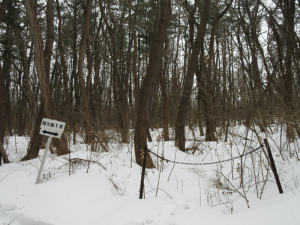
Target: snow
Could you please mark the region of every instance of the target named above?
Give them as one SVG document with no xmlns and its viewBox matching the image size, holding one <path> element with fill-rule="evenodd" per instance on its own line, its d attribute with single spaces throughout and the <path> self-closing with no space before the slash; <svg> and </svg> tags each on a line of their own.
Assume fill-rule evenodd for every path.
<svg viewBox="0 0 300 225">
<path fill-rule="evenodd" d="M 15 136 L 7 137 L 4 146 L 12 163 L 1 165 L 0 170 L 0 225 L 44 225 L 48 224 L 57 225 L 97 224 L 106 225 L 163 225 L 200 224 L 213 225 L 228 224 L 233 225 L 262 224 L 283 225 L 281 224 L 300 225 L 300 164 L 297 159 L 299 152 L 300 140 L 288 143 L 280 126 L 274 126 L 267 135 L 273 154 L 284 193 L 280 195 L 273 175 L 269 167 L 262 149 L 243 157 L 244 189 L 240 186 L 240 158 L 223 163 L 219 163 L 204 165 L 194 165 L 178 164 L 162 162 L 152 155 L 154 162 L 158 169 L 146 169 L 147 175 L 145 179 L 145 199 L 138 199 L 141 179 L 141 167 L 135 163 L 133 144 L 119 144 L 113 141 L 107 145 L 111 152 L 91 152 L 89 147 L 82 142 L 79 137 L 77 144 L 70 143 L 71 158 L 78 158 L 91 161 L 74 162 L 70 168 L 69 155 L 57 157 L 54 153 L 48 156 L 42 177 L 42 183 L 34 184 L 44 151 L 42 148 L 37 159 L 21 162 L 20 160 L 25 154 L 30 138 Z M 195 154 L 181 152 L 174 147 L 174 142 L 164 142 L 161 138 L 162 129 L 152 131 L 153 142 L 148 144 L 149 148 L 160 155 L 163 151 L 165 158 L 172 160 L 194 164 L 215 162 L 231 158 L 252 150 L 260 145 L 259 140 L 255 133 L 242 127 L 231 127 L 228 143 L 223 142 L 224 138 L 220 132 L 218 142 L 205 142 L 199 137 L 192 141 L 193 137 L 199 131 L 187 132 L 189 139 L 186 146 L 196 146 L 201 150 L 196 150 Z M 110 139 L 115 141 L 118 137 Z M 249 202 L 249 209 L 246 198 Z"/>
</svg>

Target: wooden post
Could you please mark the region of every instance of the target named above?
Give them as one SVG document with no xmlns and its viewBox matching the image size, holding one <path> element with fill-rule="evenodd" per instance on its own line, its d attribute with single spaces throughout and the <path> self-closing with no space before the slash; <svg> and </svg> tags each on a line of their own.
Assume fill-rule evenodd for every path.
<svg viewBox="0 0 300 225">
<path fill-rule="evenodd" d="M 282 194 L 283 192 L 283 191 L 280 181 L 277 171 L 273 157 L 271 151 L 267 138 L 265 138 L 264 141 L 265 145 L 267 149 L 269 158 L 270 160 L 271 168 L 275 177 L 276 183 L 278 187 L 279 193 Z"/>
<path fill-rule="evenodd" d="M 144 150 L 143 159 L 142 172 L 141 179 L 140 192 L 139 199 L 142 199 L 143 198 L 144 184 L 145 171 L 146 165 L 147 149 L 147 145 L 145 145 Z"/>
</svg>

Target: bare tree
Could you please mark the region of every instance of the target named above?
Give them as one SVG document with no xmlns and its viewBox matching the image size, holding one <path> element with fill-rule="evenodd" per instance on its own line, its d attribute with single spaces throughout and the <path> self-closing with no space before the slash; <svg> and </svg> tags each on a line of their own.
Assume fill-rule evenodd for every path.
<svg viewBox="0 0 300 225">
<path fill-rule="evenodd" d="M 4 120 L 5 122 L 6 120 L 6 110 L 5 104 L 6 106 L 5 89 L 5 82 L 4 73 L 3 75 L 1 64 L 0 65 L 0 105 L 2 106 L 0 110 L 0 121 L 2 121 L 2 125 L 0 127 L 0 166 L 3 158 L 4 163 L 9 162 L 5 151 L 2 144 L 4 140 L 5 132 L 5 128 L 6 128 Z"/>
<path fill-rule="evenodd" d="M 151 46 L 150 53 L 149 63 L 146 74 L 143 80 L 141 88 L 139 92 L 138 108 L 137 115 L 137 120 L 135 128 L 135 134 L 134 139 L 136 160 L 139 165 L 142 165 L 141 152 L 147 144 L 147 120 L 149 107 L 155 88 L 161 77 L 162 73 L 162 58 L 164 54 L 164 49 L 167 38 L 167 28 L 171 18 L 172 13 L 171 4 L 171 0 L 161 0 L 158 4 L 158 9 L 155 14 L 156 18 L 154 25 L 154 35 Z M 147 168 L 153 168 L 154 165 L 150 157 L 148 157 Z"/>
</svg>

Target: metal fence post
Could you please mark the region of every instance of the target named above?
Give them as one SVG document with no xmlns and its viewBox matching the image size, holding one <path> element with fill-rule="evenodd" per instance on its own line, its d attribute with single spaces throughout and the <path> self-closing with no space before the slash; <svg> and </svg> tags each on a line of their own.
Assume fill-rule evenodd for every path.
<svg viewBox="0 0 300 225">
<path fill-rule="evenodd" d="M 143 153 L 144 153 L 143 161 L 142 170 L 141 180 L 140 191 L 139 199 L 142 199 L 143 198 L 144 184 L 145 171 L 146 165 L 147 149 L 147 145 L 145 145 Z"/>
<path fill-rule="evenodd" d="M 265 145 L 267 149 L 269 158 L 270 160 L 271 168 L 275 177 L 276 183 L 278 187 L 279 193 L 282 194 L 283 192 L 283 191 L 279 177 L 277 171 L 274 160 L 272 154 L 267 138 L 265 138 L 264 141 Z"/>
</svg>

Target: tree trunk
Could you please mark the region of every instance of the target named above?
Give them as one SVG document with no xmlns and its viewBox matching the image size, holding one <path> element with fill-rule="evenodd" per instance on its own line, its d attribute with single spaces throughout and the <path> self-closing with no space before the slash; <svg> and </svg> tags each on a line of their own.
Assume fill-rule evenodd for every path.
<svg viewBox="0 0 300 225">
<path fill-rule="evenodd" d="M 285 28 L 286 26 L 285 38 L 287 46 L 287 49 L 285 61 L 285 73 L 283 74 L 284 92 L 284 100 L 286 107 L 286 120 L 291 122 L 287 122 L 287 134 L 289 139 L 293 141 L 295 140 L 295 131 L 300 135 L 297 119 L 293 114 L 295 109 L 295 105 L 293 99 L 294 94 L 293 93 L 293 77 L 294 71 L 293 58 L 296 54 L 294 52 L 296 48 L 295 37 L 295 0 L 286 0 L 284 4 L 285 12 L 284 19 L 285 17 Z"/>
<path fill-rule="evenodd" d="M 3 144 L 1 140 L 0 139 L 0 165 L 1 167 L 2 159 L 1 158 L 3 158 L 3 162 L 6 163 L 10 163 L 10 162 L 5 151 L 3 147 Z"/>
<path fill-rule="evenodd" d="M 165 141 L 169 141 L 169 135 L 168 118 L 167 108 L 168 98 L 167 93 L 165 85 L 164 77 L 162 76 L 160 80 L 161 89 L 162 91 L 163 109 L 163 137 Z"/>
<path fill-rule="evenodd" d="M 135 24 L 133 22 L 131 14 L 131 11 L 133 11 L 131 8 L 131 0 L 130 1 L 130 6 L 129 21 L 129 25 L 132 33 L 133 45 L 132 67 L 132 73 L 134 85 L 134 90 L 133 90 L 135 102 L 135 107 L 133 108 L 132 106 L 132 111 L 135 113 L 132 113 L 132 123 L 134 127 L 136 123 L 136 115 L 138 104 L 138 98 L 139 84 L 139 80 L 137 68 L 137 64 L 138 48 L 138 42 L 135 28 Z"/>
<path fill-rule="evenodd" d="M 201 65 L 197 66 L 196 72 L 197 84 L 198 91 L 197 96 L 197 108 L 199 128 L 200 132 L 200 136 L 204 136 L 203 125 L 203 119 L 202 115 L 201 108 L 203 108 L 203 103 L 202 105 L 203 100 L 202 97 L 204 97 L 204 91 L 203 78 L 202 74 L 203 74 L 202 70 L 203 66 L 202 65 L 204 61 L 203 59 L 204 57 L 204 50 L 202 45 L 200 53 L 200 64 Z"/>
<path fill-rule="evenodd" d="M 7 118 L 7 108 L 6 101 L 7 91 L 5 83 L 6 81 L 6 76 L 7 76 L 2 68 L 1 63 L 0 66 L 0 106 L 1 104 L 0 111 L 0 120 L 1 124 L 0 129 L 0 141 L 2 142 L 0 145 L 1 148 L 4 141 L 5 133 L 6 133 L 7 123 L 6 124 Z M 4 18 L 6 9 L 7 9 L 9 4 L 9 0 L 4 0 L 1 5 L 0 12 L 0 24 Z M 0 156 L 0 163 L 1 161 L 1 154 Z"/>
<path fill-rule="evenodd" d="M 59 36 L 58 41 L 58 46 L 60 55 L 62 70 L 63 74 L 64 94 L 65 100 L 62 111 L 62 118 L 63 118 L 67 121 L 69 120 L 69 116 L 71 111 L 70 109 L 71 107 L 70 94 L 68 84 L 69 79 L 68 77 L 68 73 L 66 61 L 65 56 L 65 51 L 63 47 L 63 43 L 62 24 L 61 12 L 59 0 L 56 0 L 57 14 L 59 22 L 58 23 L 58 32 Z"/>
<path fill-rule="evenodd" d="M 150 52 L 149 64 L 147 70 L 146 75 L 143 81 L 142 86 L 139 92 L 138 108 L 137 115 L 137 120 L 135 128 L 134 145 L 135 143 L 135 153 L 137 164 L 142 165 L 141 153 L 147 144 L 147 117 L 149 104 L 152 99 L 155 88 L 161 76 L 162 66 L 162 59 L 164 52 L 164 45 L 167 38 L 167 29 L 171 16 L 172 12 L 171 5 L 171 0 L 160 0 L 160 11 L 157 16 L 157 19 L 154 24 L 155 29 L 154 36 L 151 47 Z M 146 157 L 148 158 L 146 165 L 147 168 L 153 168 L 155 167 L 150 157 Z"/>
<path fill-rule="evenodd" d="M 229 8 L 233 0 L 231 0 L 231 1 L 227 6 L 213 21 L 211 33 L 209 46 L 208 53 L 207 66 L 207 70 L 205 74 L 206 80 L 206 91 L 205 98 L 203 98 L 205 102 L 204 105 L 205 118 L 206 126 L 206 141 L 215 141 L 217 140 L 214 134 L 214 133 L 216 129 L 216 120 L 217 116 L 215 112 L 218 107 L 218 102 L 215 100 L 220 97 L 219 96 L 216 92 L 215 88 L 217 85 L 215 84 L 217 79 L 213 76 L 214 74 L 214 69 L 215 65 L 213 64 L 215 56 L 214 52 L 215 40 L 215 34 L 217 27 L 218 24 L 221 18 L 222 18 Z"/>
<path fill-rule="evenodd" d="M 19 113 L 18 134 L 21 135 L 26 135 L 31 119 L 31 114 L 34 114 L 35 108 L 35 104 L 33 99 L 33 95 L 31 89 L 29 77 L 30 71 L 30 66 L 32 57 L 30 56 L 27 58 L 25 50 L 26 50 L 25 44 L 22 38 L 21 33 L 19 29 L 14 29 L 14 32 L 19 40 L 21 41 L 18 41 L 18 49 L 19 51 L 21 64 L 23 68 L 22 81 L 22 85 L 20 81 L 20 87 L 22 90 L 22 97 L 20 107 Z M 30 111 L 24 110 L 27 106 L 27 103 L 30 109 Z"/>
<path fill-rule="evenodd" d="M 6 111 L 5 129 L 10 136 L 12 133 L 11 119 L 12 115 L 11 110 L 11 101 L 10 88 L 11 78 L 10 76 L 12 64 L 12 46 L 13 46 L 11 38 L 7 38 L 12 36 L 12 24 L 11 26 L 12 21 L 8 20 L 6 30 L 7 37 L 4 40 L 4 47 L 3 56 L 4 60 L 3 65 L 3 73 L 5 80 L 5 87 L 4 85 L 5 91 L 5 107 L 4 107 Z M 8 11 L 10 11 L 11 6 L 10 5 Z M 10 4 L 12 4 L 11 1 Z"/>
<path fill-rule="evenodd" d="M 186 75 L 180 101 L 176 120 L 175 129 L 175 142 L 179 149 L 183 151 L 185 150 L 185 121 L 188 113 L 187 108 L 190 102 L 190 97 L 192 89 L 194 75 L 196 71 L 198 63 L 198 58 L 201 47 L 203 43 L 206 30 L 206 26 L 208 22 L 209 12 L 211 0 L 204 0 L 201 16 L 201 21 L 198 29 L 197 34 L 195 41 L 193 45 L 192 52 L 188 62 L 187 74 Z"/>
<path fill-rule="evenodd" d="M 52 96 L 52 92 L 50 86 L 50 82 L 49 78 L 52 49 L 54 39 L 53 34 L 54 30 L 50 31 L 54 26 L 48 22 L 53 23 L 53 0 L 49 0 L 47 4 L 47 11 L 48 17 L 47 22 L 49 31 L 47 32 L 47 36 L 46 47 L 45 52 L 43 46 L 43 41 L 41 32 L 40 28 L 34 8 L 33 0 L 23 1 L 26 8 L 27 17 L 29 21 L 30 33 L 33 39 L 35 51 L 34 58 L 35 58 L 36 70 L 38 75 L 40 88 L 46 116 L 51 119 L 57 119 L 57 114 L 54 107 L 54 102 Z M 61 139 L 56 139 L 57 152 L 59 155 L 66 154 L 70 152 L 65 138 L 64 133 Z M 52 18 L 52 22 L 48 20 Z"/>
<path fill-rule="evenodd" d="M 102 2 L 100 2 L 100 9 L 110 37 L 111 45 L 109 45 L 109 49 L 112 56 L 112 82 L 113 98 L 116 111 L 117 129 L 121 134 L 122 142 L 128 144 L 129 140 L 128 102 L 127 98 L 128 92 L 128 81 L 130 69 L 130 62 L 131 58 L 128 56 L 127 62 L 127 72 L 125 72 L 125 75 L 119 73 L 119 69 L 120 65 L 119 61 L 121 60 L 120 53 L 122 54 L 122 50 L 120 50 L 120 46 L 118 44 L 119 40 L 117 39 L 123 34 L 119 34 L 123 31 L 123 24 L 116 25 L 114 17 L 112 13 L 109 13 L 113 26 L 109 24 L 108 19 L 105 12 L 104 7 Z M 128 54 L 126 55 L 130 56 L 131 51 L 132 39 L 130 39 L 128 45 Z M 110 7 L 109 3 L 107 7 Z M 131 2 L 128 3 L 131 4 Z"/>
<path fill-rule="evenodd" d="M 1 104 L 0 111 L 0 119 L 1 123 L 0 130 L 0 140 L 3 144 L 5 135 L 6 127 L 6 122 L 5 124 L 6 118 L 6 97 L 5 80 L 5 76 L 2 69 L 1 64 L 0 65 L 0 106 Z"/>
<path fill-rule="evenodd" d="M 37 158 L 41 145 L 43 137 L 43 136 L 39 134 L 40 130 L 40 127 L 42 120 L 45 116 L 45 114 L 43 102 L 42 103 L 38 111 L 38 115 L 36 118 L 33 132 L 30 138 L 30 142 L 27 149 L 27 153 L 21 160 L 23 161 L 32 159 Z"/>
<path fill-rule="evenodd" d="M 86 3 L 84 15 L 84 21 L 82 35 L 80 42 L 79 51 L 78 68 L 78 72 L 79 84 L 81 96 L 81 104 L 82 112 L 84 115 L 86 138 L 86 143 L 91 143 L 92 141 L 92 129 L 90 117 L 89 103 L 88 92 L 89 91 L 85 82 L 83 75 L 83 67 L 85 52 L 86 44 L 89 32 L 90 21 L 90 17 L 92 8 L 92 0 L 87 0 Z"/>
</svg>

